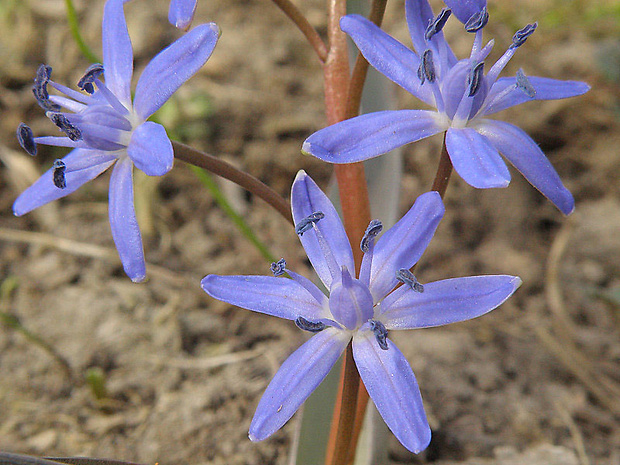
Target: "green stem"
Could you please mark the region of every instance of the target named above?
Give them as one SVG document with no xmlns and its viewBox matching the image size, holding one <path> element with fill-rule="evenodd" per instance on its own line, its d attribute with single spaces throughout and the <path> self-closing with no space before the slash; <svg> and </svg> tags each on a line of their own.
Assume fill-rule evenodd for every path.
<svg viewBox="0 0 620 465">
<path fill-rule="evenodd" d="M 102 60 L 94 53 L 91 50 L 82 38 L 79 27 L 79 24 L 75 7 L 72 0 L 65 0 L 65 3 L 67 11 L 67 18 L 71 33 L 79 49 L 86 59 L 92 63 L 101 63 Z"/>
</svg>

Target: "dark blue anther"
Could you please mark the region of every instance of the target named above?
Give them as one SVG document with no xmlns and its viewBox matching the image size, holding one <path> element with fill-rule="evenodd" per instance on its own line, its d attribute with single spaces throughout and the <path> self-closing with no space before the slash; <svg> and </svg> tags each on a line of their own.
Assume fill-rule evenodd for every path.
<svg viewBox="0 0 620 465">
<path fill-rule="evenodd" d="M 278 277 L 282 275 L 286 272 L 286 262 L 284 258 L 283 258 L 276 262 L 272 262 L 270 268 L 274 276 L 274 277 Z"/>
<path fill-rule="evenodd" d="M 513 36 L 513 42 L 510 46 L 510 48 L 516 48 L 521 46 L 527 39 L 536 29 L 538 25 L 536 21 L 535 23 L 529 24 L 524 27 L 516 32 Z"/>
<path fill-rule="evenodd" d="M 361 241 L 360 246 L 361 250 L 366 254 L 369 250 L 371 241 L 373 241 L 376 236 L 382 231 L 383 227 L 381 221 L 377 220 L 371 220 L 367 228 Z"/>
<path fill-rule="evenodd" d="M 385 327 L 380 321 L 374 320 L 369 320 L 370 326 L 374 334 L 379 346 L 383 350 L 388 350 L 388 346 L 387 341 L 388 331 Z"/>
<path fill-rule="evenodd" d="M 53 123 L 59 128 L 73 141 L 77 141 L 83 138 L 81 132 L 77 127 L 70 123 L 66 117 L 60 113 L 51 112 L 47 115 Z"/>
<path fill-rule="evenodd" d="M 473 67 L 470 72 L 468 76 L 468 83 L 467 81 L 468 89 L 468 96 L 471 97 L 475 95 L 479 89 L 482 81 L 484 68 L 484 62 L 480 62 Z"/>
<path fill-rule="evenodd" d="M 409 286 L 413 290 L 420 293 L 424 292 L 424 286 L 418 282 L 412 272 L 408 269 L 401 269 L 396 272 L 396 279 L 401 282 Z"/>
<path fill-rule="evenodd" d="M 483 28 L 487 24 L 489 19 L 489 15 L 485 6 L 480 11 L 474 14 L 469 18 L 465 24 L 465 30 L 470 33 L 474 33 L 478 31 Z"/>
<path fill-rule="evenodd" d="M 79 88 L 90 94 L 94 94 L 94 88 L 93 84 L 96 79 L 104 72 L 103 64 L 96 63 L 89 66 L 82 77 L 77 84 L 78 88 Z"/>
<path fill-rule="evenodd" d="M 433 59 L 433 55 L 432 50 L 428 49 L 423 52 L 421 62 L 417 72 L 418 77 L 423 85 L 426 79 L 431 83 L 435 81 L 436 76 L 435 73 L 435 69 Z"/>
<path fill-rule="evenodd" d="M 49 100 L 49 94 L 47 90 L 47 85 L 51 76 L 52 69 L 51 66 L 41 64 L 36 73 L 32 90 L 35 97 L 39 105 L 46 111 L 60 111 L 60 106 L 54 103 Z"/>
<path fill-rule="evenodd" d="M 317 223 L 320 220 L 325 216 L 323 212 L 318 211 L 313 213 L 309 216 L 300 220 L 298 224 L 296 225 L 295 230 L 298 235 L 301 236 L 307 231 L 312 228 L 313 224 Z"/>
<path fill-rule="evenodd" d="M 451 14 L 451 10 L 447 8 L 443 8 L 436 18 L 429 20 L 429 22 L 425 32 L 425 38 L 428 42 L 434 35 L 441 31 L 446 23 Z"/>
<path fill-rule="evenodd" d="M 37 153 L 37 149 L 32 130 L 24 123 L 20 123 L 16 132 L 18 141 L 20 145 L 26 152 L 32 156 L 35 156 Z"/>
<path fill-rule="evenodd" d="M 326 328 L 325 324 L 321 322 L 313 322 L 306 319 L 300 316 L 295 320 L 296 326 L 301 329 L 307 331 L 314 333 L 320 332 Z"/>
<path fill-rule="evenodd" d="M 53 172 L 53 182 L 56 187 L 60 189 L 66 188 L 66 179 L 65 175 L 66 165 L 62 160 L 58 159 L 54 161 L 52 166 Z"/>
<path fill-rule="evenodd" d="M 516 74 L 516 87 L 525 93 L 528 97 L 533 98 L 536 96 L 536 91 L 527 77 L 521 69 L 519 69 Z"/>
</svg>

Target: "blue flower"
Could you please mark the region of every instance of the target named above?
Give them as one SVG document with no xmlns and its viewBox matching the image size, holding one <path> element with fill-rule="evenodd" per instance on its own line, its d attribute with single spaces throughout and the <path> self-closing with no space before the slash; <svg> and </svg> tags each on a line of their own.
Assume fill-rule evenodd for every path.
<svg viewBox="0 0 620 465">
<path fill-rule="evenodd" d="M 190 25 L 192 21 L 196 7 L 197 0 L 170 0 L 168 19 L 171 24 L 180 29 L 187 29 Z"/>
<path fill-rule="evenodd" d="M 69 154 L 60 160 L 34 184 L 18 197 L 13 206 L 14 215 L 23 215 L 53 200 L 66 196 L 114 165 L 110 181 L 109 202 L 109 217 L 113 237 L 126 273 L 135 283 L 144 280 L 146 275 L 143 248 L 133 203 L 133 166 L 151 176 L 161 176 L 172 168 L 174 155 L 171 143 L 163 126 L 146 120 L 165 103 L 168 98 L 207 61 L 215 46 L 220 31 L 214 23 L 198 26 L 162 51 L 148 64 L 138 81 L 133 102 L 131 98 L 130 87 L 133 71 L 133 52 L 123 12 L 124 0 L 108 0 L 104 9 L 102 33 L 103 45 L 103 65 L 92 65 L 77 85 L 86 93 L 74 91 L 51 80 L 51 66 L 40 65 L 33 90 L 38 102 L 46 111 L 51 119 L 68 137 L 33 137 L 32 131 L 22 123 L 18 130 L 18 138 L 22 146 L 31 154 L 36 154 L 36 144 L 40 144 L 74 148 Z M 66 96 L 49 95 L 47 85 L 49 85 Z M 105 78 L 105 83 L 100 80 L 102 74 Z"/>
<path fill-rule="evenodd" d="M 395 40 L 369 21 L 358 15 L 344 16 L 340 22 L 342 30 L 349 34 L 369 63 L 387 77 L 436 110 L 413 110 L 385 111 L 363 115 L 320 130 L 305 140 L 302 151 L 332 163 L 349 163 L 365 160 L 387 152 L 397 147 L 446 131 L 446 147 L 455 169 L 466 182 L 476 188 L 506 187 L 511 176 L 499 152 L 534 186 L 566 215 L 574 210 L 574 199 L 562 183 L 557 173 L 538 146 L 524 131 L 512 124 L 485 117 L 527 101 L 567 98 L 585 93 L 590 87 L 582 82 L 556 80 L 538 77 L 526 77 L 521 70 L 513 77 L 497 78 L 516 51 L 536 29 L 536 23 L 528 25 L 514 34 L 512 44 L 499 60 L 484 75 L 485 61 L 491 50 L 493 41 L 482 47 L 482 30 L 488 19 L 485 0 L 447 1 L 468 31 L 475 33 L 470 57 L 458 61 L 440 31 L 451 12 L 446 8 L 435 18 L 427 0 L 406 0 L 406 16 L 415 52 Z"/>
<path fill-rule="evenodd" d="M 325 377 L 351 340 L 355 362 L 367 390 L 390 429 L 406 448 L 416 453 L 424 449 L 430 441 L 430 432 L 417 382 L 407 361 L 389 337 L 389 331 L 438 326 L 469 319 L 485 314 L 505 301 L 522 282 L 516 276 L 481 276 L 443 280 L 421 285 L 409 270 L 418 260 L 429 243 L 445 210 L 438 192 L 430 192 L 420 196 L 407 214 L 375 243 L 375 238 L 382 229 L 380 221 L 372 221 L 360 245 L 364 253 L 359 277 L 355 279 L 353 254 L 343 226 L 333 205 L 310 177 L 300 170 L 293 185 L 291 197 L 293 218 L 303 246 L 316 272 L 328 291 L 328 297 L 308 279 L 288 269 L 284 260 L 272 264 L 273 276 L 225 276 L 209 275 L 202 280 L 202 288 L 212 297 L 250 310 L 292 320 L 301 328 L 316 334 L 286 360 L 269 385 L 259 404 L 249 430 L 250 440 L 259 441 L 267 438 L 284 425 Z M 292 279 L 278 278 L 286 272 Z"/>
</svg>

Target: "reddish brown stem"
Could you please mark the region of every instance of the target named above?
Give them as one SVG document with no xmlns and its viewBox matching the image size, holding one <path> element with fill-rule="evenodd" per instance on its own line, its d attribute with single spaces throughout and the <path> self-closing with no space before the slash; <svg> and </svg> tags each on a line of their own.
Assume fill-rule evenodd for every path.
<svg viewBox="0 0 620 465">
<path fill-rule="evenodd" d="M 442 147 L 439 164 L 433 184 L 431 190 L 439 192 L 442 199 L 444 198 L 450 178 L 452 171 L 453 166 L 447 150 L 444 135 L 444 141 Z"/>
</svg>

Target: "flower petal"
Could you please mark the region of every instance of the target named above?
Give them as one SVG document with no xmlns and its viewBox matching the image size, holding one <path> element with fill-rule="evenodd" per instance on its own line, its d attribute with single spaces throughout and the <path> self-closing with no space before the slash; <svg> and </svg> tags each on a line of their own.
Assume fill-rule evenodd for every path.
<svg viewBox="0 0 620 465">
<path fill-rule="evenodd" d="M 134 102 L 134 107 L 139 116 L 145 120 L 162 106 L 175 91 L 204 65 L 210 56 L 217 42 L 219 35 L 219 27 L 214 23 L 200 25 L 184 35 L 158 54 L 145 68 L 137 84 Z"/>
<path fill-rule="evenodd" d="M 418 197 L 409 211 L 391 228 L 382 235 L 375 246 L 372 261 L 369 286 L 375 302 L 379 301 L 389 293 L 397 284 L 396 274 L 398 270 L 411 268 L 420 258 L 432 238 L 445 210 L 440 195 L 436 192 L 428 192 Z"/>
<path fill-rule="evenodd" d="M 413 372 L 409 364 L 403 355 L 390 339 L 386 339 L 388 349 L 384 350 L 380 348 L 372 332 L 360 330 L 355 334 L 353 341 L 353 354 L 361 378 L 369 394 L 387 425 L 401 443 L 410 451 L 418 453 L 427 447 L 431 438 L 431 431 L 424 410 L 421 395 Z"/>
<path fill-rule="evenodd" d="M 212 297 L 249 310 L 291 320 L 295 320 L 300 316 L 310 321 L 316 322 L 329 316 L 326 296 L 322 302 L 318 302 L 306 289 L 294 280 L 269 276 L 229 276 L 207 275 L 201 282 L 202 289 Z"/>
<path fill-rule="evenodd" d="M 104 7 L 102 27 L 103 62 L 106 85 L 126 108 L 131 108 L 131 100 L 130 87 L 133 70 L 133 51 L 127 28 L 123 7 L 124 3 L 129 0 L 108 0 Z"/>
<path fill-rule="evenodd" d="M 573 196 L 563 184 L 559 176 L 548 159 L 535 142 L 521 129 L 509 123 L 493 120 L 483 119 L 478 125 L 477 130 L 490 141 L 497 150 L 512 163 L 518 171 L 522 173 L 524 177 L 566 215 L 572 213 L 575 205 Z"/>
<path fill-rule="evenodd" d="M 510 174 L 505 164 L 492 144 L 472 128 L 465 128 L 461 129 L 451 128 L 447 130 L 446 141 L 446 148 L 449 154 L 455 170 L 470 185 L 477 188 L 507 187 L 510 181 Z"/>
<path fill-rule="evenodd" d="M 260 401 L 249 430 L 249 436 L 252 441 L 260 441 L 265 439 L 282 427 L 323 380 L 343 352 L 350 339 L 350 333 L 333 328 L 327 328 L 311 338 L 287 359 L 280 368 L 270 383 Z"/>
<path fill-rule="evenodd" d="M 425 284 L 423 292 L 415 292 L 406 286 L 402 286 L 384 299 L 381 305 L 382 319 L 387 329 L 410 329 L 439 326 L 471 319 L 482 315 L 496 308 L 509 298 L 520 285 L 522 281 L 518 277 L 503 275 L 497 276 L 479 276 L 449 279 Z"/>
<path fill-rule="evenodd" d="M 406 144 L 434 135 L 444 130 L 439 121 L 439 114 L 433 111 L 419 110 L 398 110 L 394 111 L 383 111 L 361 115 L 324 128 L 316 132 L 304 141 L 302 152 L 331 163 L 351 163 L 361 161 L 381 155 Z"/>
<path fill-rule="evenodd" d="M 86 149 L 75 149 L 62 159 L 66 167 L 65 172 L 66 188 L 62 189 L 55 187 L 53 180 L 53 169 L 48 170 L 31 186 L 22 193 L 16 200 L 13 206 L 13 211 L 16 216 L 20 216 L 54 200 L 61 198 L 74 192 L 85 183 L 95 178 L 113 164 L 117 157 L 105 152 Z"/>
<path fill-rule="evenodd" d="M 126 274 L 135 282 L 142 282 L 146 277 L 145 261 L 141 237 L 134 208 L 133 185 L 133 164 L 129 158 L 124 158 L 117 163 L 112 172 L 109 194 L 109 212 L 110 224 L 113 238 Z"/>
<path fill-rule="evenodd" d="M 528 80 L 535 91 L 535 97 L 530 97 L 523 91 L 516 87 L 516 77 L 507 77 L 498 79 L 492 87 L 486 99 L 485 106 L 481 113 L 483 115 L 489 115 L 531 100 L 551 100 L 568 98 L 581 95 L 587 92 L 591 88 L 587 83 L 578 81 L 565 81 L 533 76 L 528 78 Z M 505 91 L 512 87 L 512 91 Z"/>
<path fill-rule="evenodd" d="M 310 177 L 303 170 L 298 172 L 292 187 L 291 196 L 291 202 L 293 219 L 296 225 L 303 219 L 316 212 L 322 212 L 325 216 L 315 224 L 319 234 L 312 228 L 300 235 L 300 240 L 315 270 L 327 289 L 330 289 L 335 275 L 340 276 L 342 266 L 346 266 L 352 273 L 355 268 L 351 246 L 339 216 L 331 202 Z"/>
<path fill-rule="evenodd" d="M 355 43 L 362 54 L 374 68 L 415 96 L 429 105 L 434 105 L 434 99 L 429 86 L 422 86 L 420 80 L 417 76 L 417 71 L 420 64 L 420 59 L 415 53 L 398 41 L 390 36 L 373 23 L 359 15 L 346 15 L 340 21 L 341 29 L 349 35 Z"/>
<path fill-rule="evenodd" d="M 195 0 L 171 0 L 170 2 L 168 18 L 171 24 L 180 29 L 186 30 L 190 25 L 192 21 L 196 7 L 197 1 Z"/>
<path fill-rule="evenodd" d="M 487 4 L 487 0 L 444 0 L 444 2 L 452 11 L 455 16 L 464 24 L 475 14 L 479 13 Z"/>
<path fill-rule="evenodd" d="M 174 154 L 171 142 L 167 135 L 164 127 L 158 123 L 150 122 L 145 122 L 134 130 L 127 148 L 127 153 L 137 168 L 150 176 L 160 176 L 166 173 L 172 169 L 174 158 Z"/>
</svg>

